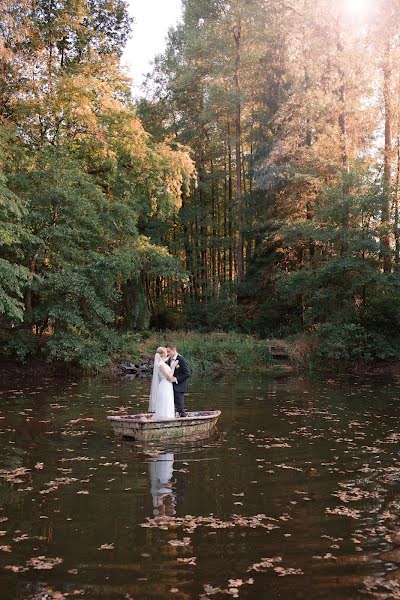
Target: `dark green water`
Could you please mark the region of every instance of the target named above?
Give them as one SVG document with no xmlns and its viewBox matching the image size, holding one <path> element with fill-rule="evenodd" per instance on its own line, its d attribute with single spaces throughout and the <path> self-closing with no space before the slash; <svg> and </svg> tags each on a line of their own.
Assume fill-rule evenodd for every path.
<svg viewBox="0 0 400 600">
<path fill-rule="evenodd" d="M 134 414 L 146 409 L 149 383 L 135 380 L 112 384 L 97 382 L 37 383 L 0 389 L 0 600 L 35 598 L 134 599 L 192 598 L 317 599 L 400 598 L 400 425 L 400 386 L 394 383 L 336 382 L 316 383 L 304 378 L 275 381 L 254 377 L 210 381 L 193 380 L 186 404 L 188 409 L 222 409 L 217 435 L 197 447 L 189 444 L 148 449 L 115 439 L 105 415 L 125 409 Z"/>
</svg>

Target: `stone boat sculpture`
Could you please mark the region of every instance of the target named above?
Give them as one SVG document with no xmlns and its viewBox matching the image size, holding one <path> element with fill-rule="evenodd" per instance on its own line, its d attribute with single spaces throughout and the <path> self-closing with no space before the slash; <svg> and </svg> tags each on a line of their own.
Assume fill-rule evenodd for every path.
<svg viewBox="0 0 400 600">
<path fill-rule="evenodd" d="M 208 436 L 216 424 L 221 411 L 217 410 L 207 411 L 188 412 L 186 417 L 158 420 L 150 413 L 122 416 L 108 416 L 107 418 L 111 423 L 115 434 L 120 437 L 129 437 L 141 442 L 165 441 L 181 439 L 200 439 Z"/>
</svg>

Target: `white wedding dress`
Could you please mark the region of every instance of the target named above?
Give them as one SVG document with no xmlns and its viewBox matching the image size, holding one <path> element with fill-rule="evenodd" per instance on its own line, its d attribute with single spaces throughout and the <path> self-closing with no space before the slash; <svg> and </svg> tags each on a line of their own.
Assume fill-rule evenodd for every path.
<svg viewBox="0 0 400 600">
<path fill-rule="evenodd" d="M 154 362 L 153 373 L 153 378 L 151 387 L 149 407 L 149 412 L 154 412 L 154 419 L 175 419 L 175 411 L 173 387 L 172 382 L 168 381 L 167 376 L 172 372 L 171 367 L 162 360 L 159 354 L 156 354 Z"/>
</svg>

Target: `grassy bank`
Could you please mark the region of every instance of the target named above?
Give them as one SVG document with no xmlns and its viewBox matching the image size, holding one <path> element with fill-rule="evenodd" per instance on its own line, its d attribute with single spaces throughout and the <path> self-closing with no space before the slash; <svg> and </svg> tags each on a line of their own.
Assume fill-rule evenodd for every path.
<svg viewBox="0 0 400 600">
<path fill-rule="evenodd" d="M 344 373 L 364 373 L 393 376 L 398 377 L 400 372 L 400 360 L 382 361 L 363 361 L 353 357 L 328 358 L 320 352 L 320 340 L 314 335 L 303 335 L 282 340 L 266 339 L 261 340 L 254 336 L 245 334 L 216 332 L 210 333 L 165 331 L 119 335 L 118 342 L 119 351 L 111 354 L 111 363 L 105 367 L 104 363 L 85 368 L 76 361 L 65 362 L 45 359 L 40 356 L 35 356 L 23 361 L 5 357 L 0 358 L 0 381 L 11 381 L 34 377 L 57 377 L 88 375 L 104 375 L 112 377 L 121 375 L 117 364 L 126 361 L 137 363 L 152 361 L 157 346 L 173 342 L 177 345 L 178 351 L 188 358 L 194 374 L 211 373 L 225 373 L 236 368 L 239 372 L 258 373 L 271 373 L 275 376 L 286 375 L 295 367 L 309 371 L 327 374 Z M 268 352 L 271 345 L 279 346 L 286 351 L 289 360 L 274 360 Z M 335 350 L 335 345 L 330 343 L 331 350 Z"/>
<path fill-rule="evenodd" d="M 138 336 L 126 336 L 124 354 L 116 356 L 116 360 L 123 359 L 138 362 L 148 359 L 153 356 L 157 346 L 164 345 L 172 342 L 176 344 L 178 351 L 188 359 L 194 373 L 226 371 L 237 367 L 241 371 L 263 371 L 282 370 L 278 363 L 272 359 L 268 351 L 269 342 L 265 340 L 260 340 L 252 336 L 232 333 L 211 333 L 205 334 L 194 332 L 161 332 L 152 334 L 145 338 Z"/>
<path fill-rule="evenodd" d="M 10 380 L 15 378 L 41 376 L 61 377 L 75 374 L 73 376 L 103 374 L 110 376 L 120 374 L 118 363 L 125 362 L 140 363 L 152 361 L 157 346 L 175 343 L 179 352 L 188 359 L 194 374 L 227 372 L 233 368 L 241 372 L 272 373 L 276 375 L 288 373 L 289 368 L 271 357 L 268 350 L 271 344 L 285 347 L 293 365 L 301 363 L 293 351 L 294 347 L 282 341 L 261 340 L 252 335 L 216 332 L 210 333 L 164 331 L 166 332 L 147 332 L 121 335 L 118 340 L 118 352 L 111 353 L 109 364 L 100 363 L 86 367 L 73 360 L 68 362 L 51 360 L 44 353 L 19 360 L 15 358 L 3 356 L 0 360 L 0 379 Z"/>
</svg>

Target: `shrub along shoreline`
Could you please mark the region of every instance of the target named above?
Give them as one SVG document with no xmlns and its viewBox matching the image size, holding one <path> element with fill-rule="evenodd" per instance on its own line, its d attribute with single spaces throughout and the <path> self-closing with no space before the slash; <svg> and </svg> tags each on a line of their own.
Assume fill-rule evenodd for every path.
<svg viewBox="0 0 400 600">
<path fill-rule="evenodd" d="M 85 368 L 76 361 L 67 362 L 45 359 L 43 353 L 36 357 L 23 361 L 7 358 L 0 359 L 0 379 L 4 381 L 36 376 L 41 377 L 46 376 L 58 378 L 73 376 L 97 375 L 115 378 L 122 371 L 117 367 L 126 361 L 137 364 L 146 363 L 152 360 L 157 347 L 171 342 L 176 344 L 178 351 L 188 359 L 194 374 L 212 373 L 216 375 L 227 373 L 235 368 L 240 372 L 268 373 L 277 376 L 285 374 L 293 369 L 274 360 L 268 352 L 271 341 L 258 339 L 253 335 L 229 333 L 170 332 L 172 331 L 121 334 L 118 352 L 111 353 L 108 365 L 100 364 L 96 367 Z"/>
<path fill-rule="evenodd" d="M 195 374 L 209 373 L 223 374 L 235 369 L 243 373 L 270 374 L 274 376 L 288 375 L 297 370 L 322 374 L 375 375 L 385 377 L 400 376 L 400 357 L 391 356 L 378 358 L 367 354 L 363 346 L 360 354 L 360 343 L 355 335 L 345 349 L 336 339 L 328 336 L 326 340 L 321 341 L 320 337 L 310 333 L 283 339 L 261 339 L 249 334 L 214 332 L 209 333 L 173 331 L 163 331 L 130 335 L 126 336 L 124 342 L 125 352 L 113 356 L 112 366 L 126 360 L 135 363 L 145 362 L 151 360 L 157 346 L 172 342 L 176 343 L 178 351 L 188 359 Z M 277 346 L 284 350 L 288 358 L 284 360 L 275 360 L 269 352 L 269 346 Z"/>
<path fill-rule="evenodd" d="M 243 372 L 283 372 L 285 368 L 272 358 L 269 352 L 270 341 L 257 339 L 253 336 L 233 333 L 226 333 L 168 332 L 152 332 L 140 340 L 138 335 L 126 336 L 125 343 L 125 352 L 113 356 L 113 365 L 125 360 L 135 363 L 144 362 L 152 358 L 157 347 L 170 343 L 176 343 L 178 352 L 188 359 L 194 374 L 199 374 L 207 372 L 220 373 L 236 368 Z"/>
<path fill-rule="evenodd" d="M 325 356 L 321 351 L 320 339 L 310 334 L 286 339 L 260 339 L 249 334 L 214 332 L 209 333 L 174 331 L 148 331 L 139 333 L 120 334 L 119 352 L 110 353 L 109 362 L 85 368 L 76 361 L 69 362 L 46 359 L 43 353 L 24 362 L 9 358 L 0 358 L 0 381 L 15 381 L 23 378 L 40 377 L 61 378 L 70 377 L 95 376 L 113 378 L 120 376 L 121 372 L 119 365 L 125 362 L 139 364 L 151 361 L 157 347 L 171 342 L 176 344 L 178 351 L 188 359 L 194 374 L 209 373 L 215 375 L 222 375 L 236 369 L 241 373 L 267 374 L 276 377 L 289 375 L 298 369 L 325 374 L 343 373 L 350 374 L 376 374 L 383 377 L 400 376 L 400 360 L 393 358 L 388 360 L 382 359 L 360 360 L 359 356 L 350 354 L 346 357 Z M 275 360 L 268 351 L 271 345 L 284 349 L 288 358 L 283 360 Z M 331 349 L 333 354 L 336 346 L 332 342 Z"/>
</svg>

